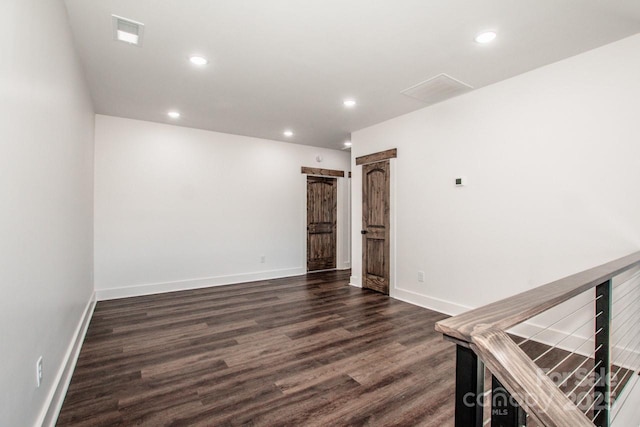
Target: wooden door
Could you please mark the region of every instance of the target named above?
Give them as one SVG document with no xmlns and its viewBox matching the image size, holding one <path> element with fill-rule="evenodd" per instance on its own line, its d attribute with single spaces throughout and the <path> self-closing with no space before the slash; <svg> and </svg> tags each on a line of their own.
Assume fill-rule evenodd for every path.
<svg viewBox="0 0 640 427">
<path fill-rule="evenodd" d="M 337 202 L 337 179 L 324 177 L 308 176 L 307 181 L 307 271 L 336 269 L 336 224 Z"/>
<path fill-rule="evenodd" d="M 389 290 L 390 218 L 390 179 L 389 172 L 391 163 L 387 160 L 363 165 L 363 227 L 361 232 L 363 240 L 362 255 L 363 269 L 362 286 L 389 295 Z"/>
</svg>

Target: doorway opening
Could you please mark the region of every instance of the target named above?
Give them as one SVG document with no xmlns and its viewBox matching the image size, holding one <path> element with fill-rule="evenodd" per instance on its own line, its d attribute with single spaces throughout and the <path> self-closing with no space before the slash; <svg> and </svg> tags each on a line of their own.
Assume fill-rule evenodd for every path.
<svg viewBox="0 0 640 427">
<path fill-rule="evenodd" d="M 391 164 L 390 159 L 397 157 L 397 149 L 391 149 L 385 151 L 367 155 L 356 158 L 356 165 L 362 165 L 362 282 L 362 287 L 389 295 L 391 262 L 390 252 L 391 238 L 390 208 L 391 200 L 390 184 L 391 180 Z"/>
<path fill-rule="evenodd" d="M 307 176 L 307 272 L 332 269 L 336 269 L 336 250 L 337 246 L 336 231 L 337 205 L 337 178 L 313 176 Z"/>
</svg>

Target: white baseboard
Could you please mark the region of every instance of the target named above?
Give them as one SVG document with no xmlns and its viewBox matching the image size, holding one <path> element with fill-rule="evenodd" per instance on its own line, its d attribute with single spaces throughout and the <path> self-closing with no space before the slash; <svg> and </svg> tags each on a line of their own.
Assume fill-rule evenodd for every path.
<svg viewBox="0 0 640 427">
<path fill-rule="evenodd" d="M 307 274 L 323 273 L 339 271 L 342 269 L 336 268 L 328 268 L 330 269 L 325 269 L 309 271 L 306 271 L 306 275 Z"/>
<path fill-rule="evenodd" d="M 593 339 L 576 334 L 567 336 L 567 332 L 529 322 L 526 322 L 517 326 L 510 330 L 514 335 L 527 338 L 536 335 L 534 340 L 550 346 L 555 346 L 570 352 L 574 351 L 578 354 L 585 356 L 591 355 L 594 345 Z M 405 289 L 396 288 L 392 290 L 391 297 L 411 304 L 452 316 L 458 315 L 474 308 L 449 301 L 416 293 Z"/>
<path fill-rule="evenodd" d="M 639 349 L 629 349 L 624 347 L 621 345 L 612 348 L 611 359 L 613 364 L 620 367 L 638 372 L 640 369 L 639 361 L 640 353 Z"/>
<path fill-rule="evenodd" d="M 568 351 L 572 351 L 582 344 L 586 343 L 576 351 L 579 354 L 588 355 L 594 346 L 584 342 L 586 338 L 578 335 L 567 336 L 564 332 L 554 329 L 531 323 L 523 323 L 513 328 L 510 333 L 522 337 L 530 337 L 536 334 L 535 341 L 552 346 L 563 339 L 562 343 L 558 347 Z M 415 305 L 452 316 L 456 316 L 474 308 L 449 301 L 416 293 L 408 290 L 396 288 L 391 296 L 396 299 Z"/>
<path fill-rule="evenodd" d="M 452 316 L 460 314 L 472 309 L 472 307 L 466 306 L 441 299 L 420 294 L 407 290 L 399 288 L 392 289 L 392 297 L 399 300 L 415 305 L 435 311 Z"/>
<path fill-rule="evenodd" d="M 241 283 L 254 281 L 303 275 L 307 273 L 305 267 L 297 267 L 288 269 L 272 270 L 250 273 L 194 279 L 179 281 L 133 285 L 114 288 L 96 290 L 96 296 L 98 301 L 131 297 L 178 291 L 188 290 Z"/>
<path fill-rule="evenodd" d="M 96 296 L 94 291 L 77 326 L 72 339 L 65 354 L 62 365 L 60 367 L 53 382 L 54 386 L 51 389 L 35 425 L 37 427 L 54 427 L 63 404 L 80 352 L 88 328 L 96 305 Z"/>
</svg>

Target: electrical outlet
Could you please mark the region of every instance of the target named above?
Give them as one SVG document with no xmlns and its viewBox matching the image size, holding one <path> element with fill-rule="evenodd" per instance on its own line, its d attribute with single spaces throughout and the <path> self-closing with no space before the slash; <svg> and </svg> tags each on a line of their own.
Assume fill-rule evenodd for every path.
<svg viewBox="0 0 640 427">
<path fill-rule="evenodd" d="M 260 258 L 260 263 L 265 263 L 266 261 L 266 257 L 265 255 L 261 255 Z"/>
<path fill-rule="evenodd" d="M 418 271 L 418 282 L 422 282 L 421 283 L 425 281 L 425 273 L 422 271 Z"/>
<path fill-rule="evenodd" d="M 41 385 L 43 376 L 43 358 L 44 357 L 40 356 L 37 361 L 36 366 L 36 373 L 37 385 L 38 389 Z"/>
</svg>

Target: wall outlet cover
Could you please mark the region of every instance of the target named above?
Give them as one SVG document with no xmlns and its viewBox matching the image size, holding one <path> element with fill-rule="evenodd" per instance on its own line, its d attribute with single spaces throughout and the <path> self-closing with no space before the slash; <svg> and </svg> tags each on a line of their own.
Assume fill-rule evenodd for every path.
<svg viewBox="0 0 640 427">
<path fill-rule="evenodd" d="M 43 357 L 41 356 L 37 359 L 36 366 L 36 375 L 37 385 L 38 389 L 40 387 L 42 383 L 43 373 Z"/>
</svg>

